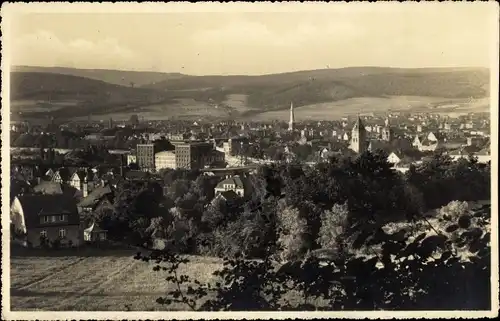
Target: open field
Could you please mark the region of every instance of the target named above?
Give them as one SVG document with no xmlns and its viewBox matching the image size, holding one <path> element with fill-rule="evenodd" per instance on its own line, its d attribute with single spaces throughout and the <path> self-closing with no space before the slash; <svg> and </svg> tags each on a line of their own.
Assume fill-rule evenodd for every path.
<svg viewBox="0 0 500 321">
<path fill-rule="evenodd" d="M 420 96 L 394 96 L 385 98 L 375 97 L 361 97 L 304 106 L 294 106 L 296 120 L 336 120 L 347 115 L 353 115 L 359 113 L 402 111 L 441 113 L 449 115 L 455 114 L 459 115 L 471 112 L 489 112 L 489 99 L 485 98 L 472 101 L 468 99 L 458 98 L 424 97 Z M 279 109 L 281 110 L 265 111 L 255 110 L 247 105 L 246 95 L 232 94 L 220 105 L 207 103 L 186 98 L 178 99 L 173 103 L 156 104 L 107 114 L 94 115 L 93 118 L 106 120 L 111 116 L 115 121 L 128 120 L 132 114 L 139 114 L 147 120 L 188 119 L 196 120 L 201 119 L 220 119 L 229 118 L 256 121 L 280 120 L 286 122 L 289 118 L 289 108 Z M 88 117 L 74 117 L 73 120 L 86 120 Z M 243 114 L 251 112 L 247 115 Z"/>
<path fill-rule="evenodd" d="M 334 120 L 350 114 L 377 112 L 402 111 L 436 112 L 441 111 L 440 105 L 456 105 L 460 107 L 462 112 L 464 110 L 478 112 L 473 105 L 470 110 L 464 109 L 468 103 L 468 99 L 455 98 L 455 99 L 435 97 L 409 96 L 393 96 L 384 98 L 374 97 L 369 97 L 353 98 L 332 102 L 316 104 L 304 106 L 297 106 L 294 110 L 296 120 Z M 275 119 L 286 121 L 289 119 L 289 109 L 264 112 L 252 116 L 253 121 Z"/>
<path fill-rule="evenodd" d="M 74 100 L 61 101 L 55 102 L 51 102 L 35 100 L 17 100 L 10 103 L 11 112 L 34 113 L 44 113 L 53 111 L 61 109 L 67 107 L 76 107 L 79 103 L 78 101 Z"/>
<path fill-rule="evenodd" d="M 19 311 L 34 310 L 59 311 L 75 310 L 82 311 L 114 311 L 130 309 L 135 310 L 157 310 L 163 307 L 154 301 L 165 293 L 168 285 L 161 273 L 152 271 L 153 263 L 146 263 L 133 259 L 134 251 L 118 255 L 100 256 L 91 257 L 87 256 L 53 257 L 12 256 L 11 261 L 11 309 Z M 185 273 L 201 281 L 209 281 L 214 271 L 222 266 L 221 261 L 215 258 L 193 257 L 189 265 L 181 266 L 179 273 Z M 186 309 L 179 305 L 178 310 Z"/>
</svg>

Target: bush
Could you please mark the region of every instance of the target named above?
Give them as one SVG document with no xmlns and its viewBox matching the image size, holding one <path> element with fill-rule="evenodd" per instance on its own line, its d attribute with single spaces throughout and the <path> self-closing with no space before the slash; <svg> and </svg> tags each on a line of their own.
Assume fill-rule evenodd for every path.
<svg viewBox="0 0 500 321">
<path fill-rule="evenodd" d="M 341 238 L 346 231 L 348 217 L 349 213 L 347 203 L 341 204 L 343 205 L 335 204 L 331 210 L 325 211 L 321 216 L 321 227 L 319 233 L 318 243 L 322 249 L 328 249 L 338 251 L 342 250 L 344 240 Z"/>
<path fill-rule="evenodd" d="M 453 201 L 440 208 L 438 213 L 440 217 L 444 220 L 449 221 L 455 221 L 460 217 L 465 216 L 463 215 L 469 214 L 469 207 L 467 202 L 463 201 Z"/>
<path fill-rule="evenodd" d="M 278 238 L 277 243 L 279 260 L 283 261 L 296 260 L 302 257 L 306 252 L 306 242 L 305 237 L 307 229 L 307 221 L 299 216 L 299 212 L 296 208 L 287 207 L 278 212 L 278 218 L 277 222 L 278 230 Z"/>
</svg>

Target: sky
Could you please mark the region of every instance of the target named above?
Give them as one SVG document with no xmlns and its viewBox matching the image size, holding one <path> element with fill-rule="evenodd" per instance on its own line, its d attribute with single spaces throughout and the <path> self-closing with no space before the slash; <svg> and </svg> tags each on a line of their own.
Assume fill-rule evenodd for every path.
<svg viewBox="0 0 500 321">
<path fill-rule="evenodd" d="M 240 6 L 228 11 L 219 10 L 211 11 L 192 5 L 191 10 L 166 12 L 168 5 L 162 10 L 127 12 L 117 10 L 113 13 L 88 9 L 86 13 L 76 13 L 74 8 L 69 11 L 16 13 L 9 16 L 9 43 L 11 65 L 48 66 L 174 72 L 197 75 L 264 74 L 302 70 L 356 66 L 373 66 L 414 68 L 427 67 L 487 67 L 491 65 L 492 46 L 499 46 L 492 41 L 494 23 L 498 23 L 491 6 L 473 5 L 455 5 L 447 3 L 440 7 L 393 4 L 386 6 L 374 4 L 359 6 L 338 6 L 326 3 L 312 7 L 296 6 L 267 7 L 255 5 L 251 11 Z"/>
</svg>

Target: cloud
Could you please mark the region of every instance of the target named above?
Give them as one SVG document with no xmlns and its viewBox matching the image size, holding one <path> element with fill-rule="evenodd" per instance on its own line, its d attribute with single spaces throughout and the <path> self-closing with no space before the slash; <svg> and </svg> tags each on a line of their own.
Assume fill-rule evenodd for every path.
<svg viewBox="0 0 500 321">
<path fill-rule="evenodd" d="M 22 65 L 37 65 L 78 66 L 84 68 L 98 68 L 123 67 L 128 65 L 136 60 L 137 56 L 133 51 L 121 45 L 117 39 L 108 38 L 97 41 L 91 41 L 87 39 L 80 38 L 65 42 L 58 38 L 53 32 L 45 30 L 40 30 L 31 34 L 26 34 L 18 38 L 14 42 L 12 57 L 13 64 Z"/>
</svg>

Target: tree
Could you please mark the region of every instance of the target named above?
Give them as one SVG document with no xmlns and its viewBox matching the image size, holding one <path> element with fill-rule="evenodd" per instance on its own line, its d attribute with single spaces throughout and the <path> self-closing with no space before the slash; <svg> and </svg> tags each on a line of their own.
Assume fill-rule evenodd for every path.
<svg viewBox="0 0 500 321">
<path fill-rule="evenodd" d="M 282 210 L 278 210 L 277 215 L 277 231 L 278 235 L 277 244 L 278 248 L 280 248 L 279 255 L 280 260 L 283 261 L 296 260 L 302 257 L 306 249 L 305 237 L 307 221 L 299 216 L 299 211 L 294 208 L 286 207 Z"/>
<path fill-rule="evenodd" d="M 349 213 L 347 203 L 342 204 L 335 204 L 330 211 L 329 209 L 321 214 L 321 227 L 319 231 L 319 235 L 318 244 L 324 249 L 329 249 L 337 251 L 342 251 L 345 239 L 343 238 L 345 235 L 348 222 L 348 217 Z"/>
</svg>

